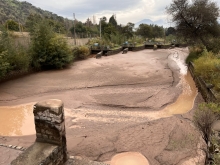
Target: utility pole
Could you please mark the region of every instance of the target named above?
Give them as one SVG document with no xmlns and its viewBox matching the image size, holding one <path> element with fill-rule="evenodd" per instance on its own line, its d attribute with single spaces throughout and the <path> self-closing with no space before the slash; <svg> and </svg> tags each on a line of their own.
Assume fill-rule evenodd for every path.
<svg viewBox="0 0 220 165">
<path fill-rule="evenodd" d="M 21 2 L 19 0 L 19 12 L 20 10 L 18 22 L 19 28 L 19 32 L 21 32 Z"/>
<path fill-rule="evenodd" d="M 76 39 L 75 26 L 76 19 L 75 18 L 75 13 L 73 13 L 74 25 L 74 42 L 76 46 Z"/>
<path fill-rule="evenodd" d="M 101 38 L 101 22 L 102 18 L 100 18 L 100 40 Z"/>
</svg>

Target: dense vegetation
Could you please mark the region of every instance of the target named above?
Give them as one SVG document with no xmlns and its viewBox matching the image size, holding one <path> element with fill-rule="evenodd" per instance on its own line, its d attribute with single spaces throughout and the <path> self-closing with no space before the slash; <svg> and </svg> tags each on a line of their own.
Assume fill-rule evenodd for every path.
<svg viewBox="0 0 220 165">
<path fill-rule="evenodd" d="M 167 13 L 171 15 L 172 16 L 172 20 L 176 25 L 175 29 L 178 35 L 179 36 L 184 37 L 185 41 L 192 44 L 195 43 L 200 43 L 204 45 L 208 50 L 212 50 L 213 46 L 212 46 L 220 35 L 220 27 L 218 23 L 218 17 L 220 16 L 219 12 L 219 8 L 216 2 L 214 2 L 210 0 L 197 0 L 190 2 L 192 1 L 186 0 L 176 0 L 171 3 L 169 7 L 167 7 Z"/>
<path fill-rule="evenodd" d="M 68 30 L 72 25 L 72 21 L 69 20 L 51 12 L 40 9 L 25 1 L 23 2 L 21 2 L 17 0 L 1 0 L 0 3 L 1 8 L 0 9 L 0 24 L 5 26 L 8 27 L 7 21 L 10 20 L 14 21 L 15 23 L 19 24 L 24 28 L 26 28 L 26 21 L 28 18 L 29 17 L 36 15 L 40 16 L 40 17 L 49 19 L 53 22 L 56 22 L 60 28 L 60 29 L 68 31 Z M 18 31 L 19 29 L 17 28 L 15 29 L 9 29 Z"/>
</svg>

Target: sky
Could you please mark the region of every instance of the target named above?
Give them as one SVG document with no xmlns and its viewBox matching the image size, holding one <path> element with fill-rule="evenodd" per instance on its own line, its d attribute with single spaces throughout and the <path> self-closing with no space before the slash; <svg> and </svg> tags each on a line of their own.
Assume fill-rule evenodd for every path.
<svg viewBox="0 0 220 165">
<path fill-rule="evenodd" d="M 155 21 L 162 20 L 164 26 L 170 25 L 171 19 L 166 13 L 166 9 L 165 8 L 171 4 L 172 0 L 24 0 L 39 8 L 50 11 L 58 15 L 66 18 L 73 19 L 73 13 L 75 13 L 76 19 L 80 21 L 85 22 L 87 18 L 93 18 L 93 14 L 96 18 L 96 22 L 98 22 L 98 19 L 104 16 L 108 19 L 114 14 L 116 14 L 116 19 L 118 23 L 124 25 L 129 22 L 136 23 L 144 19 L 149 19 Z M 220 0 L 214 1 L 220 4 Z M 21 0 L 19 1 L 25 1 Z"/>
<path fill-rule="evenodd" d="M 168 21 L 169 23 L 169 19 L 166 13 L 165 8 L 167 6 L 173 1 L 171 0 L 24 0 L 37 7 L 40 7 L 41 9 L 50 11 L 58 15 L 62 16 L 66 18 L 73 19 L 73 12 L 76 16 L 76 19 L 80 21 L 85 22 L 87 18 L 93 18 L 93 14 L 96 18 L 96 22 L 100 18 L 104 16 L 108 19 L 114 14 L 116 14 L 116 19 L 119 24 L 126 24 L 129 22 L 136 23 L 144 19 L 151 19 L 152 21 L 156 21 L 162 19 L 166 25 Z"/>
</svg>

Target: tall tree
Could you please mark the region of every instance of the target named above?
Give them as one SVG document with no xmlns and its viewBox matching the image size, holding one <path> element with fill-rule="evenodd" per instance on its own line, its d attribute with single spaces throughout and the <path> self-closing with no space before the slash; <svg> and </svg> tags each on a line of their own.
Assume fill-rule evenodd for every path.
<svg viewBox="0 0 220 165">
<path fill-rule="evenodd" d="M 145 38 L 151 38 L 152 36 L 152 29 L 149 25 L 145 24 L 140 24 L 136 32 L 137 34 L 138 35 L 139 35 Z"/>
<path fill-rule="evenodd" d="M 206 46 L 208 46 L 208 42 L 206 38 L 219 35 L 218 24 L 217 20 L 219 16 L 219 8 L 217 5 L 217 3 L 210 0 L 193 0 L 190 4 L 189 0 L 173 0 L 173 1 L 168 8 L 167 6 L 167 11 L 172 17 L 173 22 L 176 24 L 176 29 L 177 33 L 188 39 L 195 41 L 195 40 L 200 41 Z"/>
<path fill-rule="evenodd" d="M 134 25 L 133 23 L 128 22 L 126 26 L 122 26 L 121 29 L 122 34 L 128 38 L 126 39 L 133 37 L 134 33 L 133 31 Z"/>
<path fill-rule="evenodd" d="M 113 25 L 115 27 L 117 27 L 117 22 L 114 15 L 112 15 L 109 20 L 109 23 Z"/>
<path fill-rule="evenodd" d="M 176 33 L 176 32 L 175 28 L 171 27 L 169 27 L 166 31 L 166 36 L 173 35 L 177 34 Z"/>
</svg>

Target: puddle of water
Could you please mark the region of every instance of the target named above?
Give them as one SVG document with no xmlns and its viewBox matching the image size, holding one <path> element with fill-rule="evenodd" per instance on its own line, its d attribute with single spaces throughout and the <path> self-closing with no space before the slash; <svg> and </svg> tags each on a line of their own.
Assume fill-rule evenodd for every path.
<svg viewBox="0 0 220 165">
<path fill-rule="evenodd" d="M 124 152 L 126 153 L 121 153 L 114 156 L 111 160 L 111 162 L 106 162 L 109 163 L 111 164 L 109 165 L 149 165 L 149 163 L 147 159 L 140 153 L 136 152 Z"/>
<path fill-rule="evenodd" d="M 189 111 L 193 108 L 195 99 L 197 95 L 197 89 L 194 81 L 189 72 L 181 78 L 183 90 L 182 94 L 179 96 L 175 103 L 172 104 L 167 106 L 164 110 L 162 110 L 163 113 L 168 115 L 181 114 L 187 113 Z"/>
<path fill-rule="evenodd" d="M 34 122 L 33 107 L 34 103 L 31 103 L 26 105 L 12 106 L 4 106 L 0 107 L 0 131 L 0 136 L 17 136 L 26 135 L 35 134 L 35 127 Z"/>
</svg>

